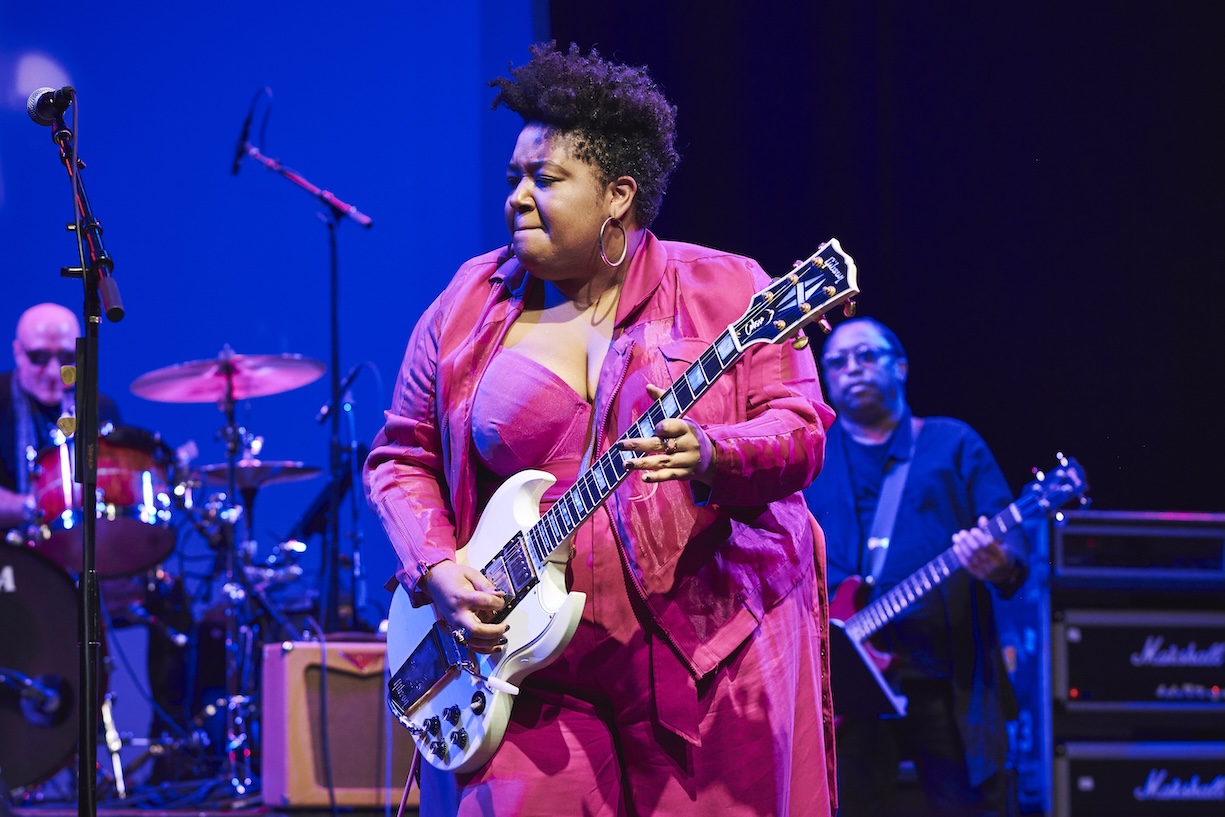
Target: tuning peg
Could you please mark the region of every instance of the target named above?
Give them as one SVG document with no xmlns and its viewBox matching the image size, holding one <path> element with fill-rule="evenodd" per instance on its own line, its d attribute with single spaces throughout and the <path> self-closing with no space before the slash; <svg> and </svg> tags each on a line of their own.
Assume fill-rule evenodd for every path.
<svg viewBox="0 0 1225 817">
<path fill-rule="evenodd" d="M 809 344 L 809 340 L 806 334 L 801 330 L 792 340 L 792 347 L 797 350 L 804 350 Z"/>
<path fill-rule="evenodd" d="M 856 312 L 857 306 L 854 300 L 847 300 L 843 306 L 843 313 L 845 317 L 849 318 L 854 316 Z"/>
<path fill-rule="evenodd" d="M 793 264 L 792 269 L 798 268 L 800 266 L 804 263 L 803 260 L 798 260 L 798 259 L 794 261 L 793 260 Z"/>
<path fill-rule="evenodd" d="M 829 335 L 832 331 L 832 326 L 826 317 L 824 315 L 816 321 L 817 326 L 819 326 L 823 333 Z"/>
</svg>

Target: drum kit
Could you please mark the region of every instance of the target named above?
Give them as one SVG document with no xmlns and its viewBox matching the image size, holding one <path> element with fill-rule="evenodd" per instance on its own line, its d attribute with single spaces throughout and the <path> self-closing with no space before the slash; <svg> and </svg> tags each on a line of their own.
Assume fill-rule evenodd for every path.
<svg viewBox="0 0 1225 817">
<path fill-rule="evenodd" d="M 118 618 L 159 628 L 182 647 L 186 638 L 149 610 L 148 600 L 107 588 L 156 587 L 152 575 L 165 576 L 159 566 L 177 550 L 185 521 L 209 540 L 221 580 L 226 662 L 226 694 L 204 708 L 227 713 L 224 738 L 217 740 L 222 772 L 240 793 L 252 777 L 245 765 L 253 751 L 251 686 L 262 616 L 267 615 L 286 626 L 285 616 L 262 594 L 279 565 L 272 559 L 255 565 L 251 530 L 256 493 L 263 487 L 312 478 L 321 471 L 298 462 L 260 460 L 261 439 L 234 424 L 236 402 L 297 389 L 318 379 L 326 370 L 322 362 L 296 355 L 241 355 L 226 346 L 217 358 L 173 365 L 138 376 L 129 389 L 140 398 L 167 403 L 214 403 L 223 411 L 227 461 L 190 468 L 190 459 L 166 445 L 156 433 L 130 427 L 104 427 L 98 434 L 95 563 L 102 586 L 104 621 Z M 0 544 L 0 777 L 8 790 L 28 793 L 65 769 L 76 752 L 81 702 L 75 692 L 79 685 L 77 592 L 74 574 L 80 571 L 83 556 L 81 484 L 75 482 L 73 440 L 60 437 L 41 451 L 26 454 L 33 505 L 26 527 L 10 532 L 7 545 Z M 102 722 L 112 732 L 107 697 L 107 660 L 102 661 L 100 682 Z M 111 756 L 115 789 L 124 797 L 123 773 L 113 741 L 104 742 Z M 295 549 L 279 544 L 278 553 Z"/>
</svg>

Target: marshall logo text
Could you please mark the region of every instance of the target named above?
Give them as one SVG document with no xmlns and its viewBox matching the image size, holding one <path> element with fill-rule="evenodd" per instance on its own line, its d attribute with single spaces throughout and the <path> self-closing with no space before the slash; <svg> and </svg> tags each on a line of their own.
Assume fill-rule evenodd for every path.
<svg viewBox="0 0 1225 817">
<path fill-rule="evenodd" d="M 1194 641 L 1189 642 L 1186 647 L 1180 649 L 1176 644 L 1164 645 L 1164 637 L 1157 635 L 1147 636 L 1143 649 L 1131 654 L 1130 661 L 1133 666 L 1186 667 L 1216 667 L 1225 666 L 1225 642 L 1216 642 L 1203 649 L 1198 649 Z"/>
<path fill-rule="evenodd" d="M 1185 781 L 1177 777 L 1167 780 L 1168 771 L 1164 769 L 1151 769 L 1144 785 L 1134 788 L 1133 793 L 1136 800 L 1146 801 L 1150 800 L 1163 801 L 1225 801 L 1225 776 L 1219 775 L 1207 782 L 1201 782 L 1199 775 L 1192 775 Z"/>
</svg>

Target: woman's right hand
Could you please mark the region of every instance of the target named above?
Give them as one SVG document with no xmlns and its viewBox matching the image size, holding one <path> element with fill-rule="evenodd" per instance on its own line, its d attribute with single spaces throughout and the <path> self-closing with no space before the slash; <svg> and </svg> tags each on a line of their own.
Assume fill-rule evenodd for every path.
<svg viewBox="0 0 1225 817">
<path fill-rule="evenodd" d="M 432 600 L 438 612 L 454 632 L 463 636 L 462 643 L 475 652 L 489 654 L 500 651 L 506 642 L 505 634 L 509 625 L 487 623 L 505 604 L 502 592 L 477 569 L 451 560 L 445 560 L 434 565 L 423 580 L 423 589 Z"/>
</svg>

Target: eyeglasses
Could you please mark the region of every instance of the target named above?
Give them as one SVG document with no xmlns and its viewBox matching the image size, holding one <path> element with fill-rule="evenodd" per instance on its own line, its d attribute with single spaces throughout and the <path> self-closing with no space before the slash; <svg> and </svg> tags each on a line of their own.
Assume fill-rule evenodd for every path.
<svg viewBox="0 0 1225 817">
<path fill-rule="evenodd" d="M 22 351 L 31 364 L 37 367 L 43 367 L 53 358 L 57 360 L 60 365 L 74 365 L 76 361 L 76 355 L 75 350 L 49 349 L 27 349 L 22 346 Z"/>
<path fill-rule="evenodd" d="M 840 371 L 846 368 L 852 359 L 865 366 L 875 365 L 883 358 L 894 354 L 893 349 L 886 347 L 873 347 L 866 344 L 862 344 L 851 349 L 840 351 L 823 356 L 822 361 L 827 370 Z"/>
</svg>

